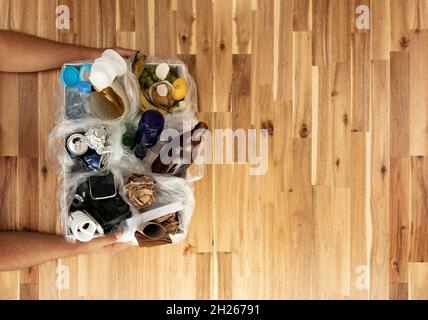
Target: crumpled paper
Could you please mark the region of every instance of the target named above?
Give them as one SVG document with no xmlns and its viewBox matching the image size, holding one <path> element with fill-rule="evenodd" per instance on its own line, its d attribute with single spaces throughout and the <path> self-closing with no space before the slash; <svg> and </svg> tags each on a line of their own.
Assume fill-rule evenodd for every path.
<svg viewBox="0 0 428 320">
<path fill-rule="evenodd" d="M 124 190 L 132 204 L 138 209 L 141 209 L 145 207 L 149 206 L 154 202 L 155 198 L 155 180 L 151 176 L 145 175 L 133 175 L 127 179 L 124 186 Z"/>
</svg>

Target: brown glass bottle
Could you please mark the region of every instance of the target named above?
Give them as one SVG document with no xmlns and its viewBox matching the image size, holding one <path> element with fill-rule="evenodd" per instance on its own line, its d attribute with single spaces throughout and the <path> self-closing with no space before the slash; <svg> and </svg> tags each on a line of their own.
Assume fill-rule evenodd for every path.
<svg viewBox="0 0 428 320">
<path fill-rule="evenodd" d="M 166 164 L 162 162 L 161 158 L 161 154 L 159 154 L 152 164 L 151 168 L 153 173 L 168 174 L 176 176 L 180 176 L 184 175 L 188 168 L 193 162 L 193 157 L 190 157 L 190 163 L 175 163 L 171 162 Z M 180 141 L 180 146 L 178 152 L 180 159 L 183 159 L 185 147 L 190 146 L 192 150 L 188 150 L 191 156 L 194 154 L 194 150 L 200 145 L 202 136 L 208 129 L 207 124 L 203 122 L 199 122 L 191 131 L 189 136 L 192 141 L 184 141 L 184 133 L 179 137 Z"/>
</svg>

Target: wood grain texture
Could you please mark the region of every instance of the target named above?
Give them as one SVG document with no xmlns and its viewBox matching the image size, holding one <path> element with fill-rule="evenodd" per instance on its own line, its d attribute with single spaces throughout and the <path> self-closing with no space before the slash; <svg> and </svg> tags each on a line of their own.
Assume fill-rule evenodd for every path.
<svg viewBox="0 0 428 320">
<path fill-rule="evenodd" d="M 60 3 L 70 6 L 71 30 L 55 30 L 55 0 L 0 0 L 0 28 L 18 30 L 63 42 L 102 47 L 124 46 L 162 57 L 177 57 L 186 63 L 198 86 L 198 117 L 213 129 L 267 129 L 269 140 L 268 167 L 265 175 L 251 176 L 248 171 L 253 165 L 245 163 L 215 164 L 202 167 L 206 177 L 195 186 L 196 206 L 188 238 L 175 246 L 146 249 L 132 248 L 115 256 L 93 255 L 56 260 L 31 269 L 0 273 L 0 299 L 216 299 L 428 299 L 428 204 L 428 104 L 428 0 L 148 0 L 65 0 Z M 58 70 L 37 74 L 0 74 L 0 230 L 29 229 L 52 233 L 61 233 L 56 196 L 58 182 L 55 159 L 48 152 L 48 136 L 53 127 L 61 93 Z M 355 27 L 357 5 L 370 6 L 371 30 L 360 30 Z M 57 287 L 65 269 L 69 276 L 66 286 Z"/>
</svg>

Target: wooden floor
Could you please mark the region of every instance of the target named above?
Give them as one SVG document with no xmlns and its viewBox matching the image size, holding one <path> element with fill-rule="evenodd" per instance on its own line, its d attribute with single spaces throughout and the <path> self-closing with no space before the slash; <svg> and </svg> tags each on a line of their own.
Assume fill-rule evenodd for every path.
<svg viewBox="0 0 428 320">
<path fill-rule="evenodd" d="M 0 0 L 0 28 L 9 28 L 65 42 L 102 47 L 125 46 L 163 57 L 178 57 L 187 63 L 198 84 L 200 117 L 213 128 L 264 128 L 269 130 L 269 170 L 265 176 L 249 176 L 249 164 L 207 165 L 205 179 L 196 185 L 197 206 L 188 239 L 180 245 L 151 249 L 132 249 L 114 256 L 90 255 L 55 261 L 30 269 L 0 274 L 0 297 L 10 299 L 224 299 L 323 299 L 428 299 L 428 0 L 214 0 L 39 0 Z M 0 74 L 0 227 L 59 232 L 58 215 L 55 195 L 57 174 L 54 161 L 48 156 L 47 137 L 54 124 L 59 94 L 58 71 L 35 74 Z M 68 5 L 71 11 L 71 30 L 55 30 L 56 3 Z M 370 5 L 371 31 L 355 29 L 355 8 L 361 4 Z M 69 269 L 69 288 L 56 289 L 57 271 L 66 276 Z"/>
</svg>

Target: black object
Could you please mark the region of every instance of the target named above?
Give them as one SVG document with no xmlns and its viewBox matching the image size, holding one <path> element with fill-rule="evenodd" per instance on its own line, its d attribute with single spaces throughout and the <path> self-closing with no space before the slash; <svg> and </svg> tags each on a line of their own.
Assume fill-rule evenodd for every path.
<svg viewBox="0 0 428 320">
<path fill-rule="evenodd" d="M 114 177 L 110 172 L 109 174 L 102 176 L 92 176 L 88 179 L 89 183 L 89 191 L 90 197 L 94 200 L 99 200 L 113 198 L 116 196 L 117 192 Z"/>
<path fill-rule="evenodd" d="M 78 186 L 72 203 L 70 207 L 70 213 L 79 210 L 84 210 L 90 214 L 101 226 L 105 233 L 109 233 L 117 229 L 123 221 L 131 217 L 131 213 L 129 205 L 125 202 L 118 192 L 116 186 L 113 174 L 110 171 L 108 174 L 104 175 L 91 176 L 90 178 Z"/>
</svg>

